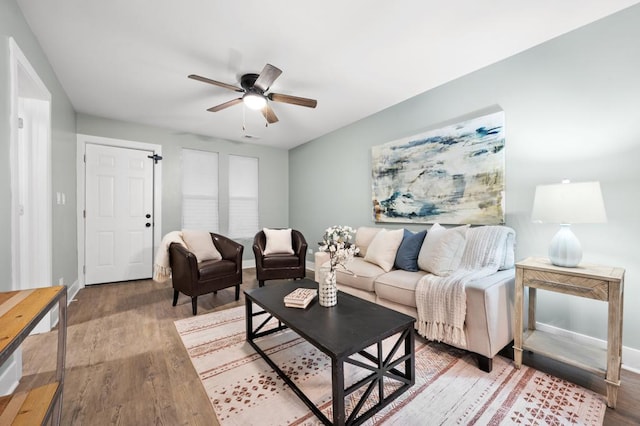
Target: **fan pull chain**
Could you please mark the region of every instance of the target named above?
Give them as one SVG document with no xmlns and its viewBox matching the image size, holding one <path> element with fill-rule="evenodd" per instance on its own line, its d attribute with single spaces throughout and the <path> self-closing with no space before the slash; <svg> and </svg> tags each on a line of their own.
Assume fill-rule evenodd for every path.
<svg viewBox="0 0 640 426">
<path fill-rule="evenodd" d="M 243 115 L 242 124 L 242 129 L 246 134 L 246 118 L 245 111 L 246 109 L 244 105 L 243 104 L 242 112 L 243 110 L 242 117 Z"/>
</svg>

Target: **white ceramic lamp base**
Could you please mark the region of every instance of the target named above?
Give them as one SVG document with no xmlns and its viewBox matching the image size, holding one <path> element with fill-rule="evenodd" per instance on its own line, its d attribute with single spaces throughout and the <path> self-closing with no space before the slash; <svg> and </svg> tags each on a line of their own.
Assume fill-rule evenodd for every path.
<svg viewBox="0 0 640 426">
<path fill-rule="evenodd" d="M 553 238 L 549 247 L 549 257 L 552 264 L 563 267 L 577 267 L 582 258 L 582 251 L 580 243 L 576 236 L 571 230 L 569 224 L 561 224 L 559 230 Z"/>
</svg>

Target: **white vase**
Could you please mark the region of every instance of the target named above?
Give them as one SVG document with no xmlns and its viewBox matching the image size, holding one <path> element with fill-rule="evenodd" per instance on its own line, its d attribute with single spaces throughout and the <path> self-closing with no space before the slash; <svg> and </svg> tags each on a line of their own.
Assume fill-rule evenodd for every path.
<svg viewBox="0 0 640 426">
<path fill-rule="evenodd" d="M 320 273 L 320 278 L 318 296 L 318 300 L 320 305 L 325 307 L 329 307 L 333 306 L 337 304 L 336 272 L 331 270 L 329 267 L 322 267 Z"/>
</svg>

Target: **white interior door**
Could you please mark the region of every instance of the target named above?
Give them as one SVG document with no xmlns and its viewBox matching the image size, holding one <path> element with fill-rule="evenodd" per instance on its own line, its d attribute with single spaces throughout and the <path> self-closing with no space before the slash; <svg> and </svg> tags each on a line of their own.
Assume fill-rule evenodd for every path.
<svg viewBox="0 0 640 426">
<path fill-rule="evenodd" d="M 85 267 L 85 284 L 92 284 L 152 278 L 153 244 L 153 160 L 148 157 L 153 151 L 93 144 L 86 144 L 85 155 Z"/>
</svg>

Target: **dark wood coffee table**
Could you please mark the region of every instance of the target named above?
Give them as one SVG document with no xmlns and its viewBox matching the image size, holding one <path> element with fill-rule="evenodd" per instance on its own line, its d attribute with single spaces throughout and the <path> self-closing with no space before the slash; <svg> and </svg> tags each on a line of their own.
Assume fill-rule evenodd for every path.
<svg viewBox="0 0 640 426">
<path fill-rule="evenodd" d="M 296 281 L 270 281 L 268 286 L 244 291 L 246 302 L 246 328 L 247 340 L 251 345 L 291 388 L 324 424 L 345 425 L 358 425 L 383 408 L 412 386 L 415 381 L 415 369 L 413 325 L 416 320 L 412 317 L 342 292 L 338 292 L 338 305 L 328 308 L 319 305 L 317 298 L 305 309 L 284 307 L 283 297 L 298 287 L 318 288 L 316 282 L 306 279 Z M 333 423 L 321 411 L 269 357 L 256 343 L 255 339 L 286 329 L 291 329 L 331 358 L 332 368 L 332 389 Z M 366 377 L 345 388 L 344 369 L 345 362 L 370 371 Z M 367 388 L 347 418 L 345 411 L 345 397 L 364 386 Z M 399 336 L 388 354 L 383 353 L 382 340 L 395 335 Z M 400 383 L 390 394 L 384 395 L 384 378 Z M 366 400 L 374 397 L 376 387 L 378 400 L 367 410 L 360 413 Z M 274 318 L 278 320 L 278 327 L 265 330 L 265 325 Z M 352 358 L 356 353 L 369 360 L 371 364 Z M 254 319 L 259 316 L 267 317 L 254 328 Z M 375 344 L 374 355 L 364 350 Z M 254 303 L 263 309 L 258 312 L 253 311 Z"/>
</svg>

